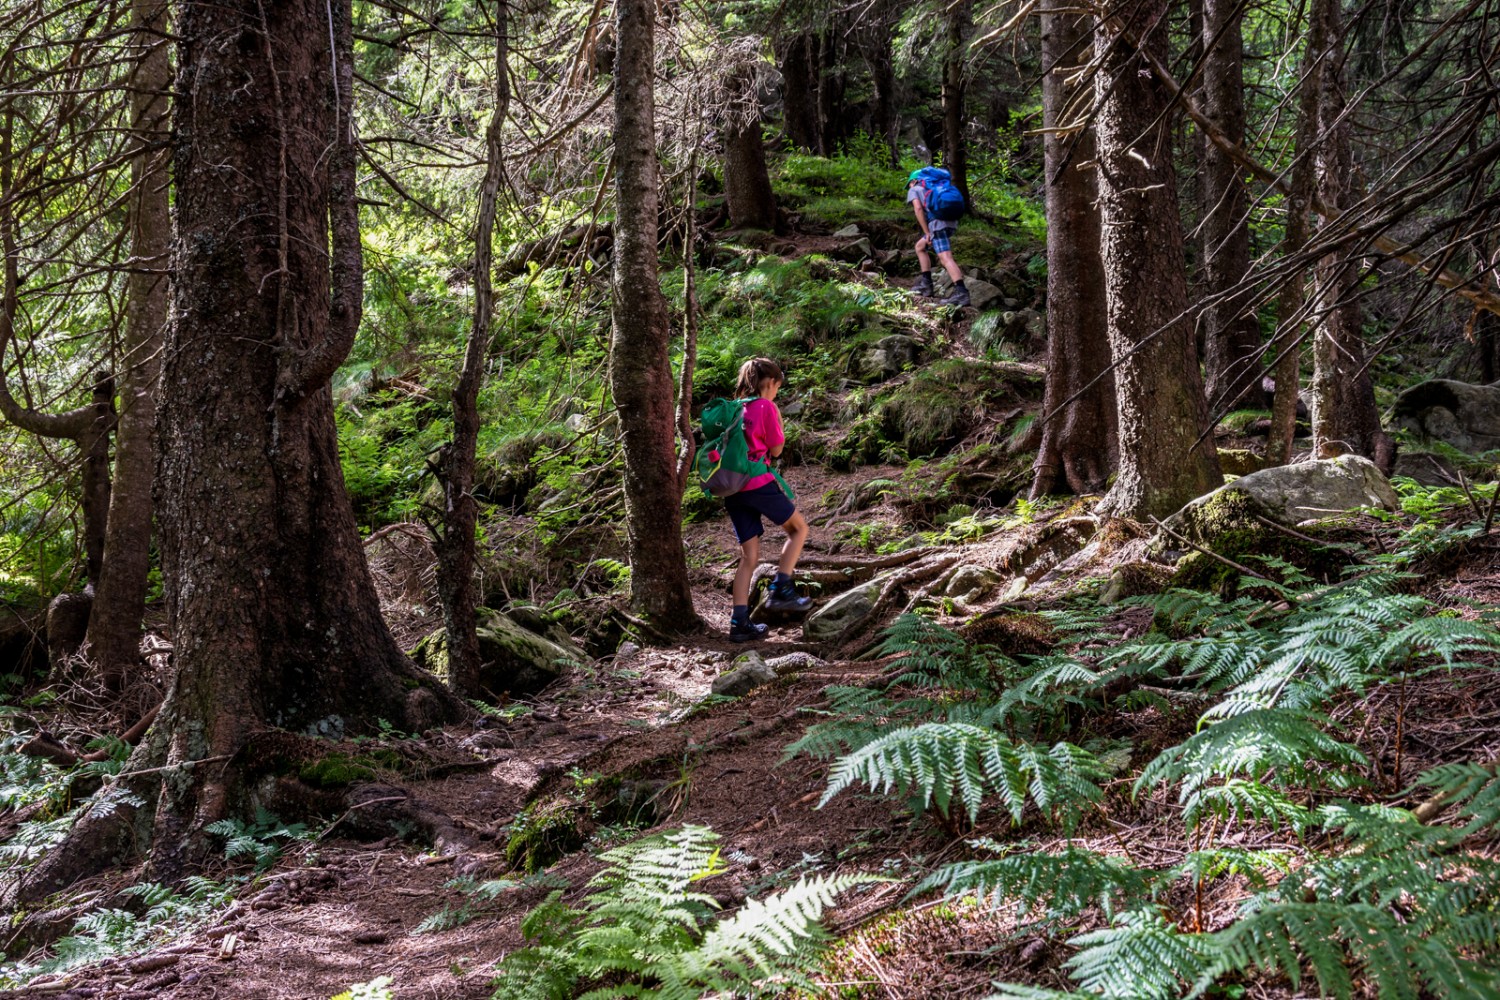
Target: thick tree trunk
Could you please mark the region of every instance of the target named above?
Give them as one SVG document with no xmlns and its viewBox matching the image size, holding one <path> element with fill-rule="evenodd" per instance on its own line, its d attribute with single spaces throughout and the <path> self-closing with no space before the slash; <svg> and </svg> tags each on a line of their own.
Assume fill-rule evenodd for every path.
<svg viewBox="0 0 1500 1000">
<path fill-rule="evenodd" d="M 149 574 L 152 525 L 152 481 L 155 474 L 155 396 L 163 331 L 167 320 L 169 289 L 166 268 L 171 232 L 167 155 L 170 74 L 166 0 L 133 0 L 133 25 L 137 34 L 137 60 L 131 82 L 132 128 L 135 153 L 131 169 L 132 193 L 129 206 L 130 244 L 135 266 L 127 281 L 128 298 L 122 356 L 117 374 L 119 400 L 114 467 L 104 558 L 89 623 L 89 641 L 102 678 L 111 689 L 119 689 L 127 673 L 137 665 Z"/>
<path fill-rule="evenodd" d="M 945 38 L 946 44 L 943 66 L 942 93 L 943 127 L 943 167 L 949 171 L 954 184 L 964 195 L 966 200 L 971 199 L 967 182 L 967 160 L 964 130 L 966 120 L 965 109 L 966 86 L 964 77 L 966 37 L 971 21 L 969 0 L 958 0 L 948 9 Z"/>
<path fill-rule="evenodd" d="M 743 72 L 732 76 L 726 83 L 733 95 L 724 129 L 724 155 L 723 166 L 726 204 L 731 226 L 740 228 L 772 229 L 775 223 L 775 200 L 769 176 L 765 153 L 758 91 L 753 73 Z"/>
<path fill-rule="evenodd" d="M 1198 173 L 1202 187 L 1203 296 L 1209 301 L 1203 310 L 1206 390 L 1212 414 L 1236 409 L 1264 407 L 1266 400 L 1261 385 L 1260 357 L 1262 345 L 1253 303 L 1245 294 L 1227 299 L 1226 291 L 1241 282 L 1250 269 L 1250 240 L 1246 194 L 1236 162 L 1206 135 L 1202 141 L 1202 166 Z M 1244 144 L 1245 126 L 1242 39 L 1242 7 L 1238 0 L 1204 0 L 1206 58 L 1203 71 L 1203 109 L 1236 146 Z"/>
<path fill-rule="evenodd" d="M 82 456 L 81 501 L 84 524 L 84 546 L 87 577 L 90 587 L 97 589 L 106 552 L 107 522 L 111 508 L 110 437 L 115 421 L 114 398 L 114 381 L 109 375 L 100 375 L 93 388 L 88 428 L 75 441 Z"/>
<path fill-rule="evenodd" d="M 811 34 L 796 35 L 787 45 L 780 66 L 783 82 L 784 126 L 787 138 L 794 146 L 812 152 L 820 152 L 821 132 L 818 119 L 819 105 L 818 94 L 821 72 L 817 59 L 819 48 L 818 38 Z"/>
<path fill-rule="evenodd" d="M 338 737 L 384 719 L 413 732 L 461 712 L 461 704 L 403 656 L 383 621 L 340 470 L 329 378 L 348 350 L 359 316 L 360 259 L 353 187 L 352 34 L 348 2 L 265 4 L 252 0 L 181 4 L 174 153 L 175 217 L 173 320 L 164 345 L 158 428 L 157 508 L 176 677 L 155 725 L 126 765 L 133 801 L 114 798 L 89 810 L 7 900 L 36 899 L 149 843 L 154 877 L 172 879 L 203 852 L 203 826 L 253 807 L 261 788 L 246 750 L 251 737 L 271 728 Z M 339 43 L 330 51 L 330 15 Z"/>
<path fill-rule="evenodd" d="M 1297 118 L 1294 135 L 1293 162 L 1286 199 L 1284 233 L 1279 255 L 1284 260 L 1300 255 L 1309 237 L 1310 214 L 1316 193 L 1316 155 L 1321 84 L 1325 68 L 1328 22 L 1325 7 L 1339 0 L 1314 0 L 1310 11 L 1306 45 L 1303 56 Z M 1267 461 L 1273 465 L 1286 464 L 1292 456 L 1300 388 L 1301 361 L 1306 305 L 1306 274 L 1299 269 L 1286 277 L 1278 293 L 1278 331 L 1274 342 L 1275 388 L 1266 451 Z"/>
<path fill-rule="evenodd" d="M 898 117 L 896 98 L 896 83 L 892 52 L 892 5 L 886 4 L 871 13 L 873 23 L 865 34 L 862 49 L 870 72 L 873 89 L 871 116 L 873 128 L 889 153 L 889 166 L 898 166 L 899 152 L 897 143 Z"/>
<path fill-rule="evenodd" d="M 1381 428 L 1361 330 L 1361 310 L 1355 296 L 1360 270 L 1358 257 L 1337 251 L 1322 258 L 1315 268 L 1315 302 L 1321 319 L 1314 333 L 1312 397 L 1312 421 L 1315 457 L 1326 458 L 1355 453 L 1374 460 L 1388 469 L 1394 457 L 1390 441 Z M 1352 203 L 1353 164 L 1347 118 L 1340 4 L 1332 0 L 1320 5 L 1327 20 L 1327 65 L 1322 75 L 1318 119 L 1323 141 L 1319 148 L 1317 189 L 1320 200 L 1329 213 L 1340 213 Z M 1336 214 L 1324 222 L 1324 227 L 1342 223 Z"/>
<path fill-rule="evenodd" d="M 1048 362 L 1043 412 L 1050 415 L 1042 428 L 1042 441 L 1034 467 L 1033 498 L 1066 491 L 1082 494 L 1103 491 L 1118 450 L 1115 392 L 1106 322 L 1105 284 L 1100 251 L 1101 235 L 1093 168 L 1095 146 L 1091 130 L 1067 136 L 1048 131 L 1044 139 L 1046 190 L 1048 276 Z M 1087 59 L 1087 22 L 1077 13 L 1043 13 L 1042 40 L 1044 127 L 1050 131 L 1087 112 L 1076 101 L 1079 89 L 1065 84 L 1066 76 Z"/>
<path fill-rule="evenodd" d="M 686 630 L 697 623 L 688 585 L 681 531 L 681 511 L 675 466 L 674 389 L 670 362 L 667 306 L 658 279 L 658 165 L 654 126 L 654 3 L 650 0 L 619 0 L 617 7 L 617 49 L 615 79 L 616 220 L 612 290 L 611 389 L 621 424 L 625 465 L 625 506 L 631 573 L 631 607 L 667 630 Z"/>
<path fill-rule="evenodd" d="M 496 4 L 495 107 L 486 135 L 486 168 L 481 185 L 475 239 L 474 281 L 475 303 L 463 364 L 451 398 L 454 426 L 453 439 L 443 448 L 436 465 L 445 503 L 439 515 L 434 547 L 437 560 L 437 584 L 447 638 L 450 689 L 463 697 L 480 697 L 481 658 L 477 633 L 478 598 L 474 579 L 478 506 L 473 490 L 479 421 L 478 400 L 491 334 L 493 233 L 499 193 L 504 176 L 503 131 L 509 103 L 507 4 L 503 0 Z"/>
<path fill-rule="evenodd" d="M 1207 407 L 1190 324 L 1184 318 L 1187 297 L 1183 243 L 1166 110 L 1169 95 L 1130 40 L 1135 39 L 1164 62 L 1166 51 L 1166 0 L 1148 0 L 1097 24 L 1096 49 L 1105 53 L 1096 82 L 1098 163 L 1109 340 L 1116 367 L 1120 460 L 1118 476 L 1102 507 L 1108 512 L 1131 517 L 1163 516 L 1222 483 L 1216 451 L 1207 430 Z"/>
</svg>

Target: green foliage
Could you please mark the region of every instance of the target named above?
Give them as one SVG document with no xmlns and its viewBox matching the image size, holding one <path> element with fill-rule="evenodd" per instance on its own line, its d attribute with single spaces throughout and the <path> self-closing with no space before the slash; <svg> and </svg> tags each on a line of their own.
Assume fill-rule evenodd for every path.
<svg viewBox="0 0 1500 1000">
<path fill-rule="evenodd" d="M 390 987 L 393 981 L 391 976 L 380 976 L 368 982 L 355 984 L 348 990 L 333 996 L 330 1000 L 396 1000 L 396 995 Z"/>
<path fill-rule="evenodd" d="M 223 852 L 226 859 L 245 857 L 252 861 L 257 872 L 263 872 L 276 863 L 288 842 L 305 841 L 316 839 L 316 833 L 301 823 L 285 824 L 262 808 L 257 808 L 254 820 L 248 824 L 237 818 L 221 820 L 204 827 L 206 833 L 225 838 Z"/>
<path fill-rule="evenodd" d="M 181 892 L 153 883 L 137 884 L 121 892 L 136 904 L 139 912 L 117 908 L 96 909 L 76 920 L 69 934 L 53 944 L 50 957 L 34 963 L 0 964 L 0 987 L 15 988 L 40 975 L 63 972 L 106 959 L 137 954 L 160 945 L 201 924 L 232 901 L 237 886 L 192 875 L 185 880 Z"/>
<path fill-rule="evenodd" d="M 605 852 L 606 868 L 589 883 L 594 890 L 578 907 L 565 905 L 557 891 L 523 919 L 522 931 L 533 944 L 510 954 L 500 962 L 496 1000 L 551 1000 L 647 997 L 687 1000 L 715 993 L 747 992 L 799 982 L 824 936 L 818 921 L 840 891 L 875 880 L 866 876 L 806 877 L 784 891 L 763 900 L 750 900 L 730 919 L 712 923 L 717 900 L 693 887 L 725 871 L 716 835 L 706 827 L 688 826 Z"/>
</svg>

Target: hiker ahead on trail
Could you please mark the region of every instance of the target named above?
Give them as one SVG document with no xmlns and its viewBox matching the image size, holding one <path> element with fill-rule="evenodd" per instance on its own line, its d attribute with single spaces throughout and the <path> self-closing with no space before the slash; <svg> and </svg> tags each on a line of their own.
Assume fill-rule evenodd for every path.
<svg viewBox="0 0 1500 1000">
<path fill-rule="evenodd" d="M 808 535 L 807 520 L 795 509 L 793 492 L 768 461 L 780 456 L 785 442 L 780 415 L 774 400 L 785 378 L 779 366 L 768 358 L 754 358 L 740 368 L 735 400 L 715 399 L 703 411 L 704 441 L 696 456 L 697 471 L 705 492 L 724 498 L 742 552 L 733 585 L 733 610 L 728 638 L 738 643 L 763 637 L 768 626 L 750 622 L 749 593 L 752 575 L 758 563 L 765 518 L 788 532 L 766 605 L 772 611 L 806 611 L 812 599 L 796 595 L 791 576 Z"/>
<path fill-rule="evenodd" d="M 948 171 L 934 167 L 924 167 L 909 174 L 907 202 L 911 204 L 922 235 L 915 247 L 922 273 L 911 288 L 918 296 L 929 297 L 934 294 L 931 253 L 935 253 L 953 283 L 953 291 L 941 304 L 966 307 L 970 300 L 962 272 L 956 263 L 951 248 L 951 240 L 957 228 L 957 221 L 968 210 L 963 195 L 952 183 Z"/>
</svg>

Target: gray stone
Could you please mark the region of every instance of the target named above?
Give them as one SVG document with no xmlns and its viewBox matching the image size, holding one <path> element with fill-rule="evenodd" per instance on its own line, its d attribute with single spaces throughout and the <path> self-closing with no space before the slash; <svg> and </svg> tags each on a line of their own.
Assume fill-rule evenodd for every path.
<svg viewBox="0 0 1500 1000">
<path fill-rule="evenodd" d="M 1439 455 L 1428 452 L 1402 450 L 1398 455 L 1393 470 L 1393 476 L 1406 476 L 1425 486 L 1448 486 L 1459 482 L 1459 471 L 1450 460 Z"/>
<path fill-rule="evenodd" d="M 914 338 L 901 334 L 893 334 L 882 338 L 858 356 L 858 373 L 865 381 L 879 381 L 891 378 L 899 374 L 906 368 L 916 363 L 921 357 L 921 346 Z"/>
<path fill-rule="evenodd" d="M 1500 448 L 1500 386 L 1476 385 L 1449 380 L 1431 380 L 1412 387 L 1399 395 L 1393 408 L 1394 427 L 1410 431 L 1418 440 L 1442 442 L 1471 454 L 1478 454 Z"/>
<path fill-rule="evenodd" d="M 804 640 L 811 642 L 823 642 L 836 640 L 869 617 L 873 612 L 891 574 L 886 573 L 876 577 L 865 583 L 833 598 L 810 615 L 803 625 Z"/>
<path fill-rule="evenodd" d="M 1376 507 L 1393 511 L 1399 509 L 1399 500 L 1389 481 L 1371 461 L 1359 456 L 1346 455 L 1335 458 L 1272 468 L 1242 476 L 1229 485 L 1192 501 L 1165 522 L 1175 529 L 1182 523 L 1184 514 L 1210 504 L 1216 496 L 1228 489 L 1244 491 L 1276 516 L 1291 524 L 1330 516 L 1361 507 Z"/>
<path fill-rule="evenodd" d="M 864 235 L 857 224 L 851 224 L 840 229 L 833 233 L 833 237 L 851 239 L 863 236 Z"/>
<path fill-rule="evenodd" d="M 635 642 L 627 640 L 621 643 L 617 649 L 615 654 L 618 659 L 625 659 L 630 657 L 639 652 L 641 647 Z"/>
<path fill-rule="evenodd" d="M 788 673 L 811 669 L 826 665 L 826 661 L 805 651 L 799 651 L 772 658 L 766 661 L 767 666 L 771 667 L 779 677 Z"/>
<path fill-rule="evenodd" d="M 981 279 L 969 277 L 964 280 L 970 294 L 970 305 L 977 310 L 985 310 L 1002 298 L 1002 292 L 997 286 Z"/>
<path fill-rule="evenodd" d="M 755 652 L 748 652 L 734 659 L 730 670 L 715 678 L 711 686 L 712 694 L 730 697 L 740 697 L 759 687 L 776 679 L 777 673 Z"/>
<path fill-rule="evenodd" d="M 477 631 L 481 656 L 480 686 L 491 693 L 532 694 L 538 692 L 573 667 L 585 661 L 585 655 L 571 643 L 565 645 L 527 630 L 501 612 L 480 608 L 480 622 Z M 417 664 L 443 678 L 448 676 L 448 644 L 445 632 L 439 630 L 423 640 L 410 655 Z"/>
<path fill-rule="evenodd" d="M 569 415 L 564 421 L 564 427 L 570 432 L 576 434 L 582 433 L 589 426 L 589 419 L 584 413 L 574 413 Z"/>
<path fill-rule="evenodd" d="M 982 599 L 997 588 L 1007 578 L 990 568 L 971 564 L 966 564 L 958 567 L 952 572 L 942 592 L 947 596 L 969 603 Z"/>
</svg>

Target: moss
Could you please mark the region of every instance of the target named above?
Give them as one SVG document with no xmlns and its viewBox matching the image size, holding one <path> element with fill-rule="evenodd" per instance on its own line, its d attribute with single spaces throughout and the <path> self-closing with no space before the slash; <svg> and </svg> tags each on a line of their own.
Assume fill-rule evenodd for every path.
<svg viewBox="0 0 1500 1000">
<path fill-rule="evenodd" d="M 513 825 L 506 847 L 506 859 L 512 867 L 533 873 L 552 864 L 568 853 L 580 849 L 586 841 L 592 810 L 577 801 L 556 800 L 548 803 L 534 803 L 520 814 Z"/>
<path fill-rule="evenodd" d="M 1315 577 L 1330 579 L 1350 560 L 1345 550 L 1307 541 L 1266 525 L 1259 519 L 1276 520 L 1272 511 L 1244 491 L 1228 487 L 1201 504 L 1185 509 L 1176 531 L 1211 552 L 1267 576 L 1277 576 L 1264 560 L 1268 558 L 1282 560 Z M 1229 598 L 1238 593 L 1244 575 L 1239 570 L 1198 550 L 1181 558 L 1170 582 L 1173 587 L 1216 591 Z"/>
<path fill-rule="evenodd" d="M 1220 449 L 1218 452 L 1221 470 L 1225 475 L 1242 476 L 1259 471 L 1264 467 L 1264 460 L 1254 452 L 1247 449 Z"/>
<path fill-rule="evenodd" d="M 374 780 L 377 770 L 399 770 L 405 761 L 397 751 L 386 749 L 377 749 L 364 754 L 354 755 L 335 753 L 304 764 L 298 769 L 298 777 L 305 782 L 319 788 L 343 787 L 357 782 Z"/>
<path fill-rule="evenodd" d="M 1051 652 L 1056 642 L 1056 630 L 1040 615 L 1030 613 L 1002 612 L 983 615 L 962 626 L 959 631 L 969 641 L 995 647 L 1010 656 L 1023 655 L 1044 655 Z"/>
</svg>

